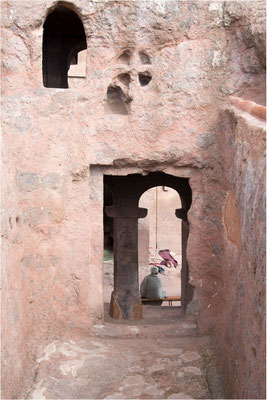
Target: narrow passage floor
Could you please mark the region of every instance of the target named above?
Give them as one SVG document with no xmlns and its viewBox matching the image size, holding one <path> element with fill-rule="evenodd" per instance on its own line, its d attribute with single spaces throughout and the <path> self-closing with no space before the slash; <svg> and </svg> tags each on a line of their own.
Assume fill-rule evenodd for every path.
<svg viewBox="0 0 267 400">
<path fill-rule="evenodd" d="M 221 380 L 210 344 L 210 337 L 197 337 L 195 324 L 191 319 L 182 319 L 179 307 L 168 307 L 144 306 L 144 319 L 140 321 L 117 322 L 108 317 L 103 324 L 94 326 L 90 336 L 85 333 L 79 337 L 74 335 L 70 339 L 56 340 L 48 344 L 43 353 L 37 361 L 36 377 L 35 382 L 28 395 L 28 399 L 201 399 L 224 398 Z"/>
</svg>

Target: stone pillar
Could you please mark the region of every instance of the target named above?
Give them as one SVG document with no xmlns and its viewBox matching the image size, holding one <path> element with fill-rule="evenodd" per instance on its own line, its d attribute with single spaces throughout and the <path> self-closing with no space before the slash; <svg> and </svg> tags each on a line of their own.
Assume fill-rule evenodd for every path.
<svg viewBox="0 0 267 400">
<path fill-rule="evenodd" d="M 129 211 L 129 216 L 125 215 L 125 210 L 122 211 L 114 206 L 106 207 L 106 212 L 108 216 L 113 217 L 114 221 L 114 290 L 111 295 L 110 312 L 111 317 L 115 319 L 137 320 L 142 318 L 142 307 L 139 290 L 138 267 L 138 217 L 146 217 L 147 209 L 136 209 L 135 213 Z"/>
<path fill-rule="evenodd" d="M 181 303 L 182 313 L 185 314 L 187 306 L 192 299 L 193 295 L 193 287 L 189 283 L 189 271 L 187 259 L 187 244 L 189 232 L 189 226 L 187 218 L 187 211 L 183 208 L 179 208 L 181 209 L 176 209 L 176 217 L 182 219 L 182 259 L 181 282 Z"/>
<path fill-rule="evenodd" d="M 184 220 L 182 222 L 182 260 L 181 281 L 181 305 L 182 313 L 185 314 L 187 305 L 189 301 L 188 302 L 189 292 L 188 282 L 189 280 L 189 273 L 186 250 L 187 252 L 187 244 L 189 232 L 189 229 L 188 222 Z"/>
</svg>

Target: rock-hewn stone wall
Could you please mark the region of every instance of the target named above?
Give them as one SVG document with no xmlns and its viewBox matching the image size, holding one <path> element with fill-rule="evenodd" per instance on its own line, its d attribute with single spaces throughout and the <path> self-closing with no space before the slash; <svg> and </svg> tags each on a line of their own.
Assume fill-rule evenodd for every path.
<svg viewBox="0 0 267 400">
<path fill-rule="evenodd" d="M 199 330 L 213 332 L 220 317 L 229 327 L 230 309 L 225 306 L 228 285 L 235 291 L 235 280 L 243 282 L 236 246 L 251 238 L 242 232 L 232 244 L 231 214 L 240 222 L 241 230 L 254 225 L 246 220 L 245 200 L 238 200 L 238 196 L 249 196 L 250 175 L 257 177 L 259 170 L 250 165 L 246 170 L 247 176 L 238 181 L 235 175 L 239 164 L 231 164 L 226 182 L 223 169 L 226 151 L 217 143 L 222 134 L 218 117 L 220 108 L 230 94 L 261 102 L 265 91 L 263 63 L 264 37 L 264 2 L 207 2 L 166 0 L 156 1 L 127 1 L 99 1 L 75 0 L 71 6 L 83 22 L 87 39 L 86 77 L 83 84 L 71 89 L 44 88 L 42 80 L 42 27 L 49 9 L 58 3 L 51 0 L 29 1 L 2 1 L 2 45 L 3 189 L 3 218 L 2 237 L 3 247 L 2 298 L 3 320 L 2 328 L 3 392 L 6 397 L 21 397 L 26 380 L 31 377 L 31 364 L 40 345 L 57 332 L 81 327 L 90 328 L 91 323 L 102 317 L 103 184 L 103 173 L 122 174 L 162 170 L 177 176 L 190 178 L 193 200 L 189 215 L 190 228 L 188 255 L 191 283 L 198 288 L 200 301 Z M 241 321 L 229 335 L 229 350 L 242 354 L 241 346 L 231 349 L 242 329 Z M 250 263 L 256 263 L 255 276 L 260 273 L 255 259 L 258 237 L 247 246 Z M 234 273 L 225 274 L 225 260 L 231 245 L 234 253 L 229 269 Z M 250 296 L 237 304 L 241 310 L 239 322 L 245 316 Z M 250 306 L 260 310 L 261 299 L 254 298 Z M 120 109 L 114 108 L 113 99 L 120 94 Z M 232 393 L 237 393 L 239 385 L 233 381 L 229 387 Z M 243 368 L 249 370 L 248 360 L 244 360 Z M 251 355 L 257 339 L 250 343 Z M 246 278 L 247 286 L 254 275 Z M 218 286 L 222 296 L 215 295 Z M 225 310 L 222 318 L 219 307 Z M 255 139 L 256 149 L 261 144 Z M 231 366 L 230 354 L 226 359 Z"/>
<path fill-rule="evenodd" d="M 235 398 L 265 398 L 265 289 L 265 169 L 265 157 L 264 152 L 266 131 L 264 122 L 234 108 L 228 108 L 222 116 L 221 125 L 224 141 L 222 149 L 225 153 L 224 168 L 228 189 L 223 214 L 223 218 L 226 230 L 225 245 L 225 256 L 223 265 L 224 275 L 224 284 L 219 291 L 223 301 L 222 313 L 216 326 L 217 345 L 221 352 L 227 378 L 228 392 Z"/>
</svg>

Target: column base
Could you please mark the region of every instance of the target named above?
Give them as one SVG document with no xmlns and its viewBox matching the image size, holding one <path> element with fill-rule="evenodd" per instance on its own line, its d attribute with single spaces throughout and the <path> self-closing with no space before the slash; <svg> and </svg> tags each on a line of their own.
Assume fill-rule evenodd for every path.
<svg viewBox="0 0 267 400">
<path fill-rule="evenodd" d="M 130 299 L 130 303 L 126 304 L 124 303 L 126 302 L 121 299 L 121 296 L 119 296 L 113 291 L 111 295 L 110 308 L 109 312 L 110 316 L 114 319 L 131 320 L 138 320 L 142 319 L 142 305 L 140 297 L 131 297 Z"/>
</svg>

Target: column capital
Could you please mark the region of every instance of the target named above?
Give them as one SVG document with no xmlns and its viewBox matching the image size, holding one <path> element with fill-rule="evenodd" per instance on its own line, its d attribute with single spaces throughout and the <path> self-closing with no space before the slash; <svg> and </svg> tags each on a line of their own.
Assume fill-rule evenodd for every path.
<svg viewBox="0 0 267 400">
<path fill-rule="evenodd" d="M 119 207 L 113 205 L 111 206 L 106 206 L 105 209 L 106 215 L 112 218 L 132 218 L 136 219 L 141 218 L 145 218 L 147 215 L 147 210 L 146 208 L 126 207 L 121 206 Z"/>
<path fill-rule="evenodd" d="M 178 209 L 176 209 L 175 212 L 176 217 L 185 221 L 187 220 L 187 213 L 186 209 L 182 208 Z"/>
</svg>

